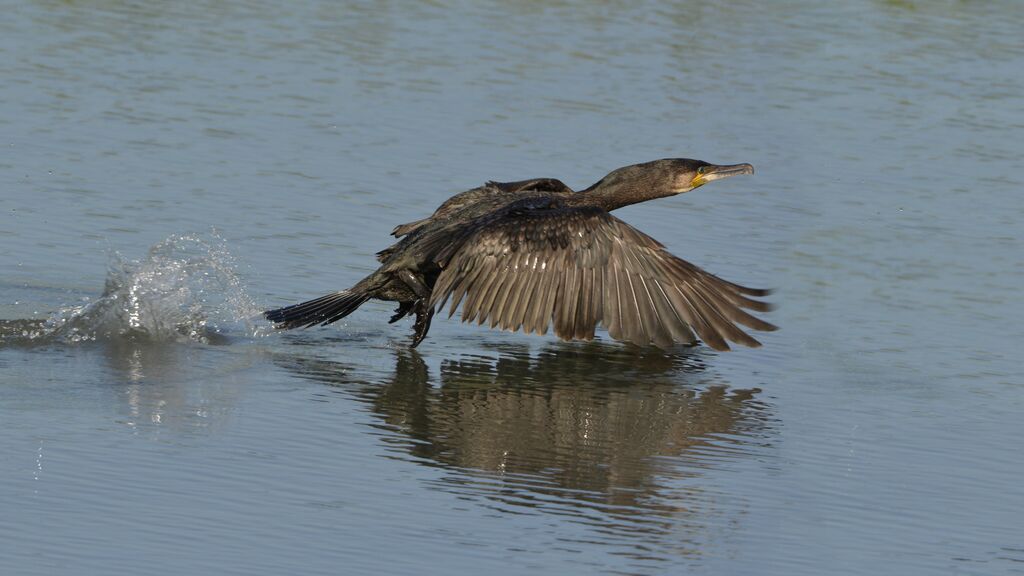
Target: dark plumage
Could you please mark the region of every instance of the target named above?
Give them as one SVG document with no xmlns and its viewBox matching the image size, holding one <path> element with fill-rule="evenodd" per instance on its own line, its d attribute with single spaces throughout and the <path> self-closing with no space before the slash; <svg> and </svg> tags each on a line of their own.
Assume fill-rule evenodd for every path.
<svg viewBox="0 0 1024 576">
<path fill-rule="evenodd" d="M 749 164 L 718 166 L 690 159 L 665 159 L 617 169 L 586 190 L 577 193 L 558 180 L 545 178 L 506 183 L 492 182 L 449 198 L 428 218 L 395 227 L 393 234 L 401 240 L 378 253 L 379 269 L 347 290 L 265 313 L 280 329 L 329 324 L 348 315 L 370 298 L 400 302 L 391 322 L 415 313 L 414 348 L 426 336 L 433 315 L 450 301 L 449 318 L 461 304 L 463 320 L 508 330 L 544 334 L 552 324 L 556 335 L 565 340 L 592 340 L 600 323 L 613 339 L 668 348 L 674 343 L 695 344 L 698 337 L 716 350 L 729 350 L 729 341 L 755 347 L 761 344 L 736 325 L 768 331 L 776 327 L 743 310 L 769 311 L 769 304 L 752 298 L 766 296 L 768 291 L 743 287 L 719 278 L 669 253 L 662 244 L 611 215 L 611 211 L 626 205 L 686 192 L 716 179 L 754 172 Z"/>
</svg>

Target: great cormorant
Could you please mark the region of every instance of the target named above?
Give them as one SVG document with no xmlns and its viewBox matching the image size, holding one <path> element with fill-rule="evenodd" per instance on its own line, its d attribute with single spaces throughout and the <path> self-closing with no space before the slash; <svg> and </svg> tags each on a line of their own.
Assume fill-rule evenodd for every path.
<svg viewBox="0 0 1024 576">
<path fill-rule="evenodd" d="M 761 345 L 736 325 L 767 331 L 777 328 L 743 310 L 768 311 L 771 305 L 750 297 L 765 297 L 769 292 L 728 282 L 670 254 L 662 244 L 610 214 L 612 210 L 636 203 L 687 192 L 714 180 L 754 172 L 751 164 L 717 165 L 690 159 L 665 159 L 618 168 L 584 191 L 576 192 L 557 179 L 544 178 L 505 183 L 491 182 L 448 198 L 430 217 L 396 227 L 392 234 L 401 240 L 376 254 L 382 266 L 352 287 L 299 304 L 265 312 L 265 316 L 282 329 L 330 324 L 348 315 L 370 298 L 400 303 L 390 323 L 415 313 L 413 348 L 427 335 L 433 314 L 451 300 L 449 318 L 461 304 L 462 320 L 513 331 L 544 334 L 552 324 L 555 334 L 563 340 L 591 340 L 599 323 L 615 340 L 667 348 L 676 343 L 691 345 L 699 338 L 716 350 L 729 350 L 729 341 L 753 347 Z"/>
</svg>

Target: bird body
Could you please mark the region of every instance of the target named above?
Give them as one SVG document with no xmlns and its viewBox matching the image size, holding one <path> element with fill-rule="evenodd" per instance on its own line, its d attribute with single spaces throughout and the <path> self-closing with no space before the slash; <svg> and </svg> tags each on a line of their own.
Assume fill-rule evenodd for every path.
<svg viewBox="0 0 1024 576">
<path fill-rule="evenodd" d="M 565 340 L 593 340 L 597 326 L 603 324 L 612 338 L 640 345 L 696 344 L 698 336 L 714 349 L 729 350 L 728 340 L 753 347 L 761 344 L 737 327 L 737 323 L 762 331 L 776 328 L 743 310 L 769 311 L 770 305 L 752 298 L 769 292 L 744 287 L 721 279 L 669 253 L 663 245 L 610 214 L 612 210 L 630 204 L 689 191 L 715 179 L 754 172 L 750 165 L 716 166 L 697 160 L 667 159 L 619 168 L 586 190 L 576 192 L 557 179 L 543 178 L 506 183 L 490 182 L 447 199 L 430 217 L 397 226 L 392 233 L 400 240 L 377 254 L 381 267 L 349 289 L 264 314 L 282 329 L 328 324 L 345 317 L 370 298 L 399 302 L 391 323 L 415 313 L 413 347 L 426 336 L 433 314 L 450 302 L 449 317 L 461 306 L 463 320 L 506 330 L 543 334 L 552 326 L 556 335 Z"/>
</svg>

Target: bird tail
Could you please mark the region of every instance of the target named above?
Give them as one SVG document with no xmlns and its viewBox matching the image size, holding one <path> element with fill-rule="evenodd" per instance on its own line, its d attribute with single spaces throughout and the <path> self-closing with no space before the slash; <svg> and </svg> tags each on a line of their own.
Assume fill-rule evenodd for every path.
<svg viewBox="0 0 1024 576">
<path fill-rule="evenodd" d="M 264 312 L 264 316 L 280 329 L 290 329 L 318 325 L 326 325 L 339 320 L 350 314 L 371 297 L 363 290 L 354 289 L 335 292 L 315 299 L 298 304 Z"/>
</svg>

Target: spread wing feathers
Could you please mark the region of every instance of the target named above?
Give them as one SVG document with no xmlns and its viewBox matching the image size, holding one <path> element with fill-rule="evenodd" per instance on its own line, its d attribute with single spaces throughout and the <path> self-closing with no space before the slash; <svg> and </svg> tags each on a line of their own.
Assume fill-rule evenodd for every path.
<svg viewBox="0 0 1024 576">
<path fill-rule="evenodd" d="M 660 243 L 600 209 L 589 207 L 546 206 L 535 210 L 507 210 L 469 225 L 455 242 L 440 250 L 436 260 L 443 269 L 432 291 L 431 305 L 440 311 L 450 298 L 449 318 L 461 304 L 463 322 L 475 322 L 507 330 L 545 334 L 550 324 L 561 339 L 592 339 L 598 324 L 604 325 L 612 338 L 640 345 L 654 344 L 665 349 L 675 343 L 694 344 L 697 336 L 714 349 L 729 350 L 729 341 L 757 348 L 761 344 L 736 326 L 769 331 L 777 328 L 743 310 L 768 311 L 772 306 L 749 297 L 766 296 L 770 291 L 748 288 L 725 281 L 667 252 Z"/>
</svg>

